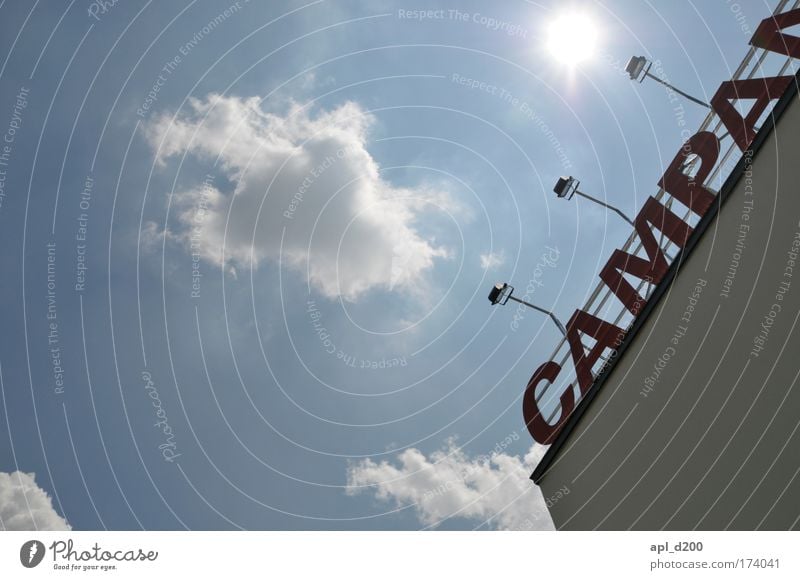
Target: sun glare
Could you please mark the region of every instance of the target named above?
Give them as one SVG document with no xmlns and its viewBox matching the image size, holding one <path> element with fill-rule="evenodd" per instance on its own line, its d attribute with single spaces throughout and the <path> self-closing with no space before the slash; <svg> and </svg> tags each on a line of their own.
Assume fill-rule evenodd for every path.
<svg viewBox="0 0 800 580">
<path fill-rule="evenodd" d="M 567 13 L 559 16 L 548 28 L 547 43 L 548 50 L 558 61 L 570 66 L 574 66 L 594 55 L 597 38 L 597 29 L 588 16 L 580 13 Z"/>
</svg>

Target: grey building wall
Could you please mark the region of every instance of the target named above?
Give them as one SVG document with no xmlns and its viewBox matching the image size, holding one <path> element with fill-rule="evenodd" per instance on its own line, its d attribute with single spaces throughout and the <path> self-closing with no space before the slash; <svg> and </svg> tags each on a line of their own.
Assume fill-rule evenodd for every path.
<svg viewBox="0 0 800 580">
<path fill-rule="evenodd" d="M 752 159 L 752 183 L 742 177 L 710 227 L 684 263 L 667 291 L 561 448 L 539 483 L 558 529 L 797 529 L 800 525 L 800 333 L 800 257 L 791 253 L 800 250 L 800 104 L 795 97 L 784 111 L 765 143 Z"/>
</svg>

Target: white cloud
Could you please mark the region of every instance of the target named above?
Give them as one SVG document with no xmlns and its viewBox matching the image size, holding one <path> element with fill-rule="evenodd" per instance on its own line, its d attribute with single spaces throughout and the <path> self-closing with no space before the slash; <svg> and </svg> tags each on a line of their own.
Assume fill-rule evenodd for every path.
<svg viewBox="0 0 800 580">
<path fill-rule="evenodd" d="M 408 449 L 397 455 L 398 466 L 385 460 L 378 463 L 367 459 L 351 466 L 348 473 L 348 494 L 371 491 L 381 500 L 392 501 L 398 506 L 413 504 L 419 519 L 424 525 L 435 525 L 450 517 L 468 518 L 477 524 L 485 522 L 496 529 L 511 530 L 550 530 L 554 528 L 540 491 L 528 478 L 543 454 L 543 447 L 534 445 L 524 457 L 499 453 L 470 459 L 451 439 L 445 448 L 434 452 L 428 457 L 415 448 Z"/>
<path fill-rule="evenodd" d="M 262 111 L 259 98 L 244 99 L 211 95 L 204 99 L 191 99 L 186 113 L 174 120 L 168 115 L 160 115 L 144 128 L 159 164 L 187 152 L 197 159 L 215 162 L 221 172 L 174 194 L 179 224 L 169 234 L 206 259 L 233 272 L 267 260 L 278 261 L 304 275 L 321 294 L 353 301 L 370 289 L 409 291 L 419 287 L 435 260 L 451 256 L 448 250 L 420 233 L 417 219 L 428 212 L 458 211 L 448 195 L 424 184 L 411 189 L 392 186 L 380 173 L 379 167 L 366 148 L 367 134 L 375 120 L 352 101 L 312 117 L 305 108 L 293 104 L 284 117 Z"/>
<path fill-rule="evenodd" d="M 51 497 L 35 483 L 35 474 L 17 471 L 10 473 L 0 472 L 0 529 L 11 531 L 63 531 L 70 530 L 71 526 L 57 513 L 53 506 Z"/>
<path fill-rule="evenodd" d="M 497 253 L 493 252 L 488 252 L 480 255 L 480 260 L 481 266 L 484 270 L 488 270 L 497 268 L 505 263 L 505 255 L 501 252 Z"/>
<path fill-rule="evenodd" d="M 146 251 L 160 251 L 163 243 L 164 238 L 171 239 L 171 237 L 168 231 L 160 228 L 158 226 L 154 221 L 148 221 L 143 224 L 141 232 L 141 246 Z"/>
</svg>

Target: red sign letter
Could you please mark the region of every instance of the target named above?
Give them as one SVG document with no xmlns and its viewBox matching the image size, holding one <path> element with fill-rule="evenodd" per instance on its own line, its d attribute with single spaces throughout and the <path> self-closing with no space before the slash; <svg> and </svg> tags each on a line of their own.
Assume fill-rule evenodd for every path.
<svg viewBox="0 0 800 580">
<path fill-rule="evenodd" d="M 582 396 L 590 388 L 594 380 L 592 369 L 600 356 L 607 349 L 615 349 L 621 342 L 625 332 L 615 325 L 602 320 L 582 310 L 576 310 L 567 325 L 567 336 Z M 582 342 L 581 333 L 585 333 L 594 338 L 596 342 L 587 355 Z"/>
<path fill-rule="evenodd" d="M 712 132 L 704 131 L 695 134 L 684 144 L 658 183 L 664 190 L 692 210 L 696 215 L 703 216 L 716 197 L 707 189 L 703 185 L 717 162 L 720 146 L 719 139 Z M 683 172 L 682 167 L 687 158 L 692 155 L 698 156 L 700 161 L 700 167 L 695 176 L 691 177 Z"/>
<path fill-rule="evenodd" d="M 625 279 L 622 274 L 627 273 L 655 284 L 661 279 L 666 271 L 666 263 L 663 255 L 657 260 L 650 261 L 616 249 L 600 273 L 601 279 L 633 315 L 638 315 L 646 300 L 639 294 L 632 284 Z"/>
<path fill-rule="evenodd" d="M 561 366 L 553 361 L 548 361 L 542 365 L 535 371 L 527 385 L 523 399 L 523 416 L 527 427 L 534 440 L 544 445 L 550 445 L 568 417 L 574 409 L 575 404 L 572 385 L 569 385 L 560 398 L 561 406 L 561 416 L 555 425 L 550 425 L 542 415 L 536 399 L 536 388 L 541 381 L 545 380 L 551 383 L 555 381 L 561 370 Z"/>
<path fill-rule="evenodd" d="M 646 301 L 624 277 L 622 273 L 628 273 L 655 284 L 659 282 L 667 272 L 668 266 L 665 255 L 651 229 L 651 224 L 675 244 L 682 248 L 693 231 L 690 226 L 662 204 L 650 196 L 635 220 L 635 227 L 648 256 L 649 260 L 616 250 L 601 272 L 600 277 L 633 315 L 637 315 Z"/>
<path fill-rule="evenodd" d="M 755 137 L 754 125 L 772 99 L 779 98 L 794 79 L 791 75 L 777 77 L 770 77 L 759 79 L 749 79 L 723 82 L 711 101 L 712 108 L 718 115 L 741 150 L 745 152 Z M 755 99 L 756 101 L 747 116 L 743 118 L 732 105 L 729 99 L 739 100 L 743 98 Z"/>
<path fill-rule="evenodd" d="M 800 58 L 800 38 L 795 36 L 782 33 L 781 30 L 800 23 L 800 10 L 799 8 L 764 19 L 759 25 L 750 41 L 750 45 L 796 58 Z"/>
</svg>

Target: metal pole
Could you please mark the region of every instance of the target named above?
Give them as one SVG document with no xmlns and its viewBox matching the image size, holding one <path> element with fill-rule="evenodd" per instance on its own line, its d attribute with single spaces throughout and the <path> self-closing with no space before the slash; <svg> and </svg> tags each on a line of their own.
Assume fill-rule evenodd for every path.
<svg viewBox="0 0 800 580">
<path fill-rule="evenodd" d="M 647 71 L 644 72 L 645 76 L 649 77 L 667 87 L 688 99 L 696 103 L 709 109 L 713 109 L 710 105 L 684 92 L 665 81 L 653 75 Z"/>
<path fill-rule="evenodd" d="M 562 323 L 558 319 L 552 312 L 537 306 L 515 297 L 512 294 L 508 299 L 515 301 L 528 307 L 548 315 L 553 321 L 562 333 L 566 337 L 566 331 Z"/>
<path fill-rule="evenodd" d="M 633 221 L 628 217 L 619 209 L 598 199 L 593 197 L 578 190 L 576 190 L 575 193 L 598 204 L 603 206 L 615 212 L 619 215 L 632 226 L 634 225 Z"/>
</svg>

